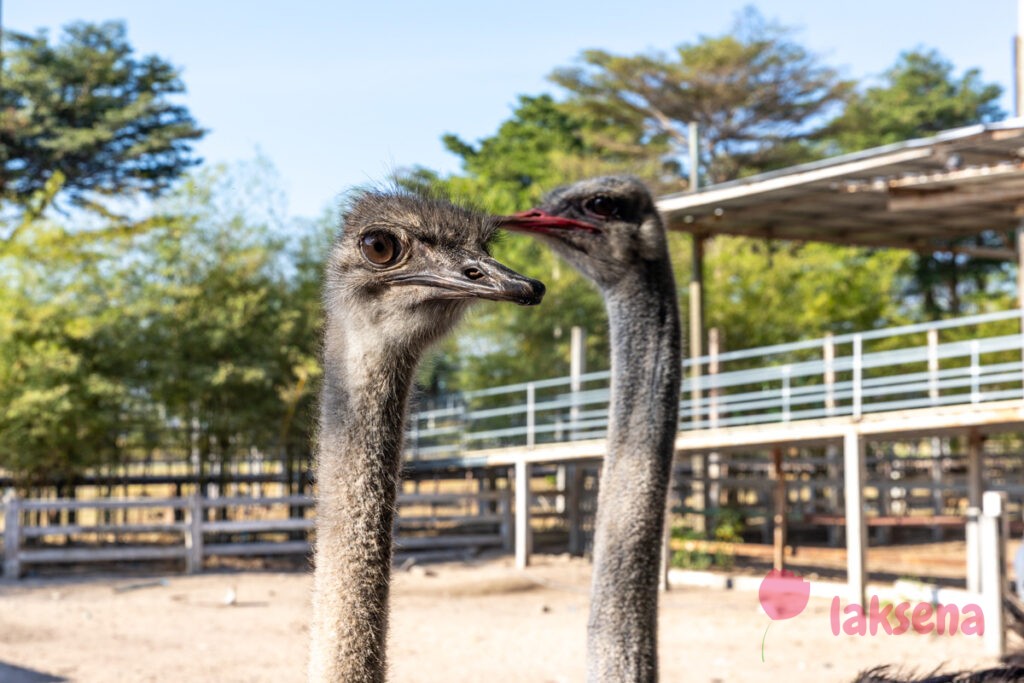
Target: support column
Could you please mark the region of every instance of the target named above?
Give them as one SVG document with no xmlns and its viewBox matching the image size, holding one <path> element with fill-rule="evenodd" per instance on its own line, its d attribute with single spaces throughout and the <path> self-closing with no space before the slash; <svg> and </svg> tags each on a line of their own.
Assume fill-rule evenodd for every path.
<svg viewBox="0 0 1024 683">
<path fill-rule="evenodd" d="M 931 473 L 931 478 L 933 486 L 932 497 L 933 515 L 938 516 L 944 514 L 945 508 L 945 493 L 942 487 L 944 479 L 942 465 L 944 450 L 943 446 L 944 442 L 941 437 L 932 437 L 931 442 L 931 454 L 932 458 Z M 935 526 L 932 531 L 932 540 L 939 543 L 944 537 L 943 527 Z"/>
<path fill-rule="evenodd" d="M 690 456 L 691 470 L 691 475 L 689 479 L 691 483 L 689 502 L 692 509 L 688 516 L 691 521 L 691 528 L 696 532 L 704 534 L 706 527 L 706 514 L 708 506 L 707 493 L 708 489 L 707 474 L 707 454 L 694 454 Z M 688 506 L 684 498 L 684 508 Z"/>
<path fill-rule="evenodd" d="M 989 491 L 984 493 L 980 531 L 983 565 L 981 569 L 982 583 L 981 607 L 985 622 L 984 642 L 986 654 L 995 657 L 1002 657 L 1006 652 L 1005 614 L 1003 604 L 1006 579 L 1005 574 L 1005 539 L 1001 533 L 1005 505 L 1004 494 L 1000 492 Z"/>
<path fill-rule="evenodd" d="M 981 562 L 982 558 L 979 529 L 983 487 L 983 473 L 982 438 L 980 433 L 975 427 L 968 431 L 967 472 L 968 507 L 965 534 L 967 556 L 966 560 L 967 570 L 967 590 L 974 593 L 981 593 Z"/>
<path fill-rule="evenodd" d="M 569 531 L 569 538 L 568 549 L 570 554 L 576 556 L 584 555 L 584 537 L 582 525 L 582 515 L 581 506 L 583 483 L 583 468 L 579 465 L 569 465 L 566 467 L 568 488 L 567 505 L 567 515 Z"/>
<path fill-rule="evenodd" d="M 847 559 L 847 575 L 850 604 L 859 604 L 862 608 L 866 608 L 866 552 L 867 548 L 864 497 L 864 483 L 866 478 L 865 463 L 865 444 L 863 438 L 855 431 L 848 431 L 844 437 L 844 467 Z"/>
<path fill-rule="evenodd" d="M 829 485 L 825 490 L 825 495 L 828 508 L 828 514 L 835 515 L 839 514 L 840 498 L 841 465 L 839 463 L 838 447 L 831 443 L 825 448 L 826 460 L 826 468 Z M 836 524 L 830 524 L 827 530 L 828 546 L 833 547 L 838 546 L 843 535 L 841 527 Z"/>
<path fill-rule="evenodd" d="M 692 239 L 692 255 L 691 278 L 689 289 L 689 354 L 692 361 L 691 372 L 691 420 L 694 428 L 700 428 L 701 416 L 700 402 L 701 398 L 701 366 L 697 361 L 703 354 L 704 319 L 703 308 L 704 290 L 703 264 L 705 236 L 694 233 Z"/>
<path fill-rule="evenodd" d="M 785 549 L 787 537 L 787 508 L 786 485 L 784 476 L 782 451 L 781 447 L 774 447 L 771 452 L 772 466 L 770 477 L 774 484 L 773 489 L 773 568 L 779 570 L 784 569 L 785 559 Z"/>
<path fill-rule="evenodd" d="M 519 459 L 515 465 L 515 563 L 517 569 L 525 569 L 529 564 L 532 551 L 532 531 L 530 523 L 530 476 L 531 464 L 524 459 Z"/>
<path fill-rule="evenodd" d="M 4 579 L 19 579 L 21 574 L 21 569 L 19 557 L 21 536 L 20 509 L 19 500 L 14 490 L 10 488 L 3 497 L 4 511 L 4 552 L 3 573 Z"/>
<path fill-rule="evenodd" d="M 581 418 L 581 410 L 580 393 L 582 389 L 582 375 L 586 372 L 585 365 L 585 330 L 581 327 L 575 326 L 571 328 L 570 351 L 570 389 L 572 397 L 570 411 L 570 438 L 575 439 L 579 430 L 578 424 Z"/>
</svg>

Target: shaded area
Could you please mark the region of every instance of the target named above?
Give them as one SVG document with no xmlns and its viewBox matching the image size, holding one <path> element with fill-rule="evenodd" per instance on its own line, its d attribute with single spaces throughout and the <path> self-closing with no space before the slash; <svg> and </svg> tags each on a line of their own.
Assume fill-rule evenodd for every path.
<svg viewBox="0 0 1024 683">
<path fill-rule="evenodd" d="M 59 683 L 68 681 L 69 679 L 14 665 L 0 662 L 0 680 L 4 683 Z"/>
</svg>

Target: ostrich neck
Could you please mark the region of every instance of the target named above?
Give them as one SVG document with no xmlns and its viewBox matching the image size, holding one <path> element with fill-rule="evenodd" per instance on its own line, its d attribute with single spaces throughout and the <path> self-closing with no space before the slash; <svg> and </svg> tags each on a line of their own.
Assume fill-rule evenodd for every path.
<svg viewBox="0 0 1024 683">
<path fill-rule="evenodd" d="M 404 416 L 418 356 L 390 348 L 378 340 L 362 340 L 356 332 L 348 339 L 345 330 L 359 328 L 329 318 L 324 351 L 324 371 L 317 459 L 318 494 L 311 653 L 309 676 L 311 682 L 342 681 L 374 682 L 384 680 L 389 585 L 392 556 L 392 530 L 399 477 Z"/>
<path fill-rule="evenodd" d="M 665 504 L 678 418 L 680 370 L 679 324 L 674 281 L 667 258 L 665 262 L 638 272 L 605 294 L 611 337 L 612 361 L 611 409 L 608 436 L 608 449 L 600 482 L 594 549 L 594 570 L 588 631 L 588 681 L 657 681 L 657 615 L 658 583 Z"/>
</svg>

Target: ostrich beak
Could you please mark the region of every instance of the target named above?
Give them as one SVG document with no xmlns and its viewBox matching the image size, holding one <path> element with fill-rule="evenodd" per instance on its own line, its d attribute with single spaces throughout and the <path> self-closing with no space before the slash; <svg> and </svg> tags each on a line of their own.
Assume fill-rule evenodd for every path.
<svg viewBox="0 0 1024 683">
<path fill-rule="evenodd" d="M 469 259 L 454 267 L 434 267 L 421 272 L 399 275 L 390 280 L 395 284 L 420 285 L 440 290 L 438 299 L 469 299 L 474 298 L 512 302 L 522 305 L 532 306 L 540 303 L 546 290 L 544 284 L 515 272 L 491 257 Z"/>
<path fill-rule="evenodd" d="M 550 214 L 540 209 L 533 209 L 512 215 L 498 217 L 498 225 L 512 231 L 553 234 L 559 231 L 579 231 L 591 233 L 600 233 L 599 229 L 592 224 L 582 221 Z"/>
</svg>

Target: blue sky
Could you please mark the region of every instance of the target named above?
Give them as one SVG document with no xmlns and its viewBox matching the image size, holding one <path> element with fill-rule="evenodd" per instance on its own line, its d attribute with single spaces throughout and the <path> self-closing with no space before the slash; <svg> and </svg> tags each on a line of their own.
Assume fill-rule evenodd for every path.
<svg viewBox="0 0 1024 683">
<path fill-rule="evenodd" d="M 584 48 L 601 48 L 621 53 L 671 49 L 674 45 L 727 31 L 737 11 L 752 3 L 767 17 L 801 29 L 797 39 L 854 79 L 876 76 L 893 63 L 901 51 L 918 46 L 935 47 L 961 69 L 981 67 L 983 78 L 1005 86 L 1004 109 L 1011 110 L 1011 39 L 1017 19 L 1015 0 L 818 0 L 718 0 L 714 2 L 633 0 L 629 2 L 522 0 L 518 3 L 377 1 L 317 2 L 311 0 L 228 2 L 108 0 L 8 0 L 3 3 L 3 26 L 24 31 L 48 28 L 54 36 L 63 24 L 76 20 L 125 19 L 131 43 L 142 53 L 156 53 L 182 68 L 188 91 L 185 102 L 209 134 L 198 150 L 210 162 L 250 159 L 258 149 L 278 167 L 293 215 L 316 216 L 349 186 L 384 179 L 393 168 L 418 164 L 444 171 L 457 171 L 457 160 L 444 150 L 438 138 L 447 131 L 471 140 L 492 132 L 509 113 L 517 95 L 558 91 L 544 79 L 553 68 L 570 64 Z"/>
</svg>

